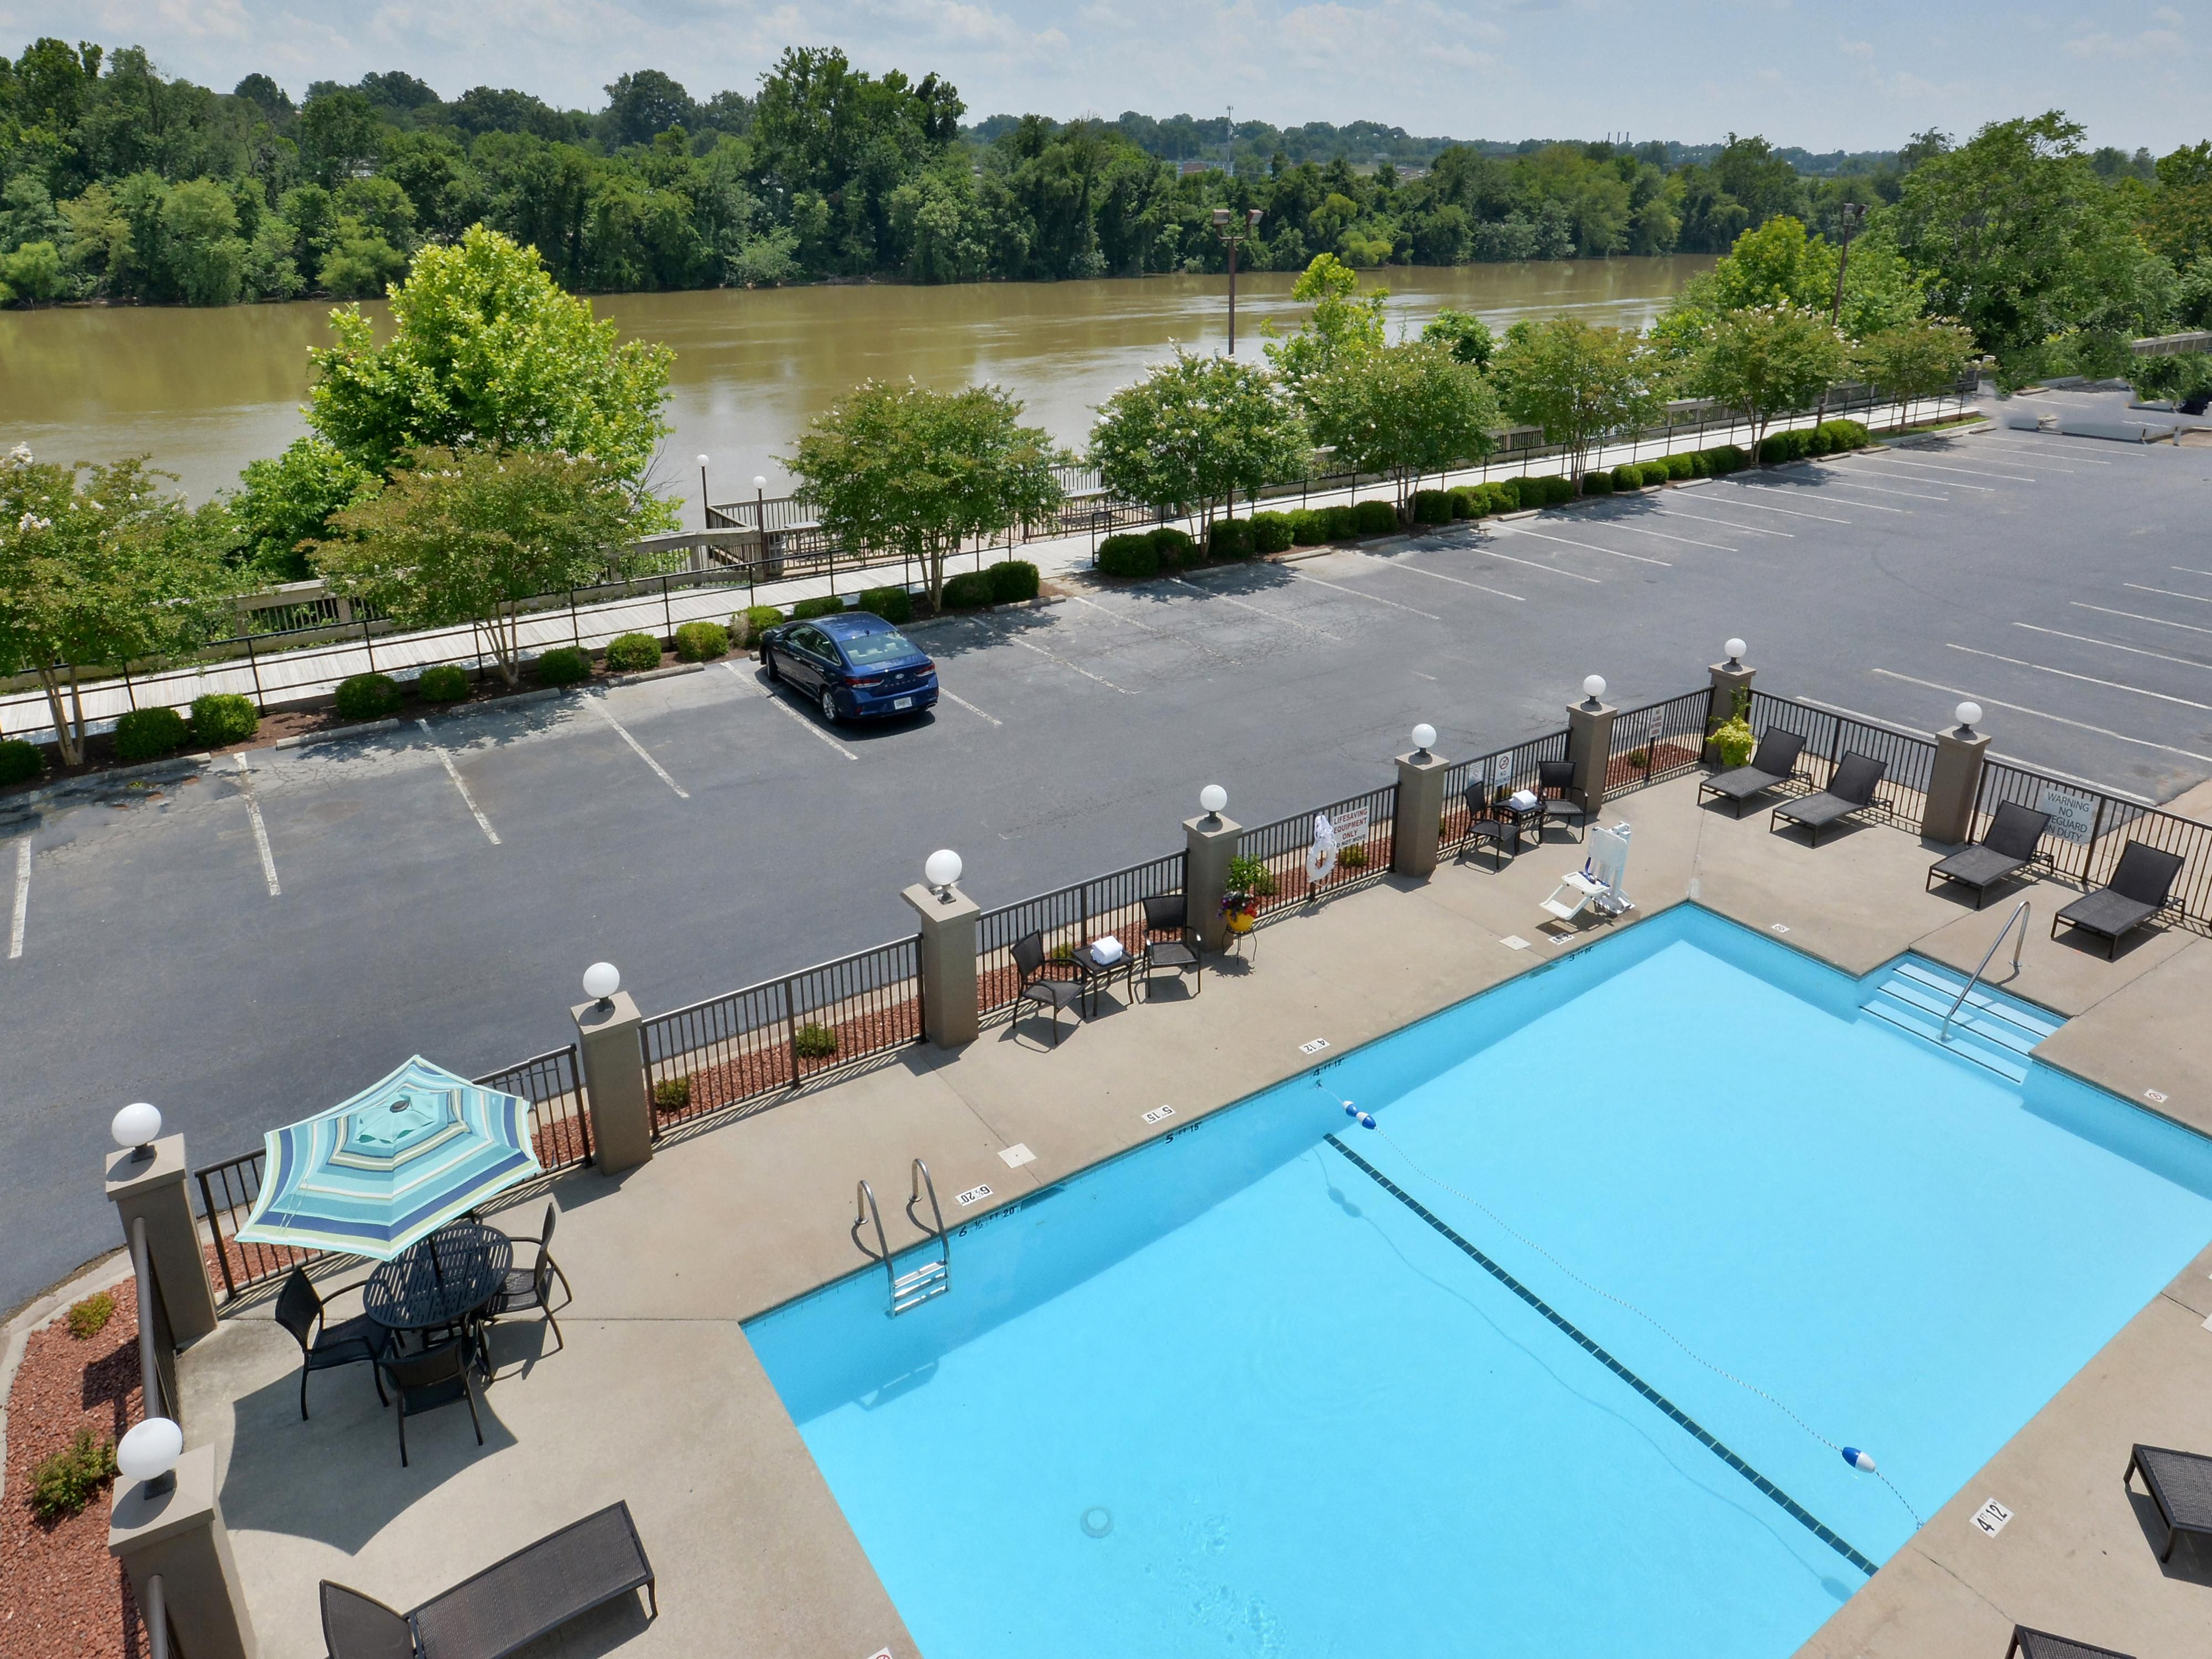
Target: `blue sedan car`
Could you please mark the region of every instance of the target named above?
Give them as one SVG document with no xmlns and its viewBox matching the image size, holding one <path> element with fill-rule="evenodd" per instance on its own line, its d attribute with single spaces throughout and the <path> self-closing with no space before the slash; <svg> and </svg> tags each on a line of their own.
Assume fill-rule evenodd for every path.
<svg viewBox="0 0 2212 1659">
<path fill-rule="evenodd" d="M 763 631 L 760 653 L 769 681 L 789 687 L 816 703 L 826 722 L 912 714 L 933 707 L 939 696 L 934 663 L 887 621 L 867 612 L 852 611 L 844 616 L 789 622 Z"/>
</svg>

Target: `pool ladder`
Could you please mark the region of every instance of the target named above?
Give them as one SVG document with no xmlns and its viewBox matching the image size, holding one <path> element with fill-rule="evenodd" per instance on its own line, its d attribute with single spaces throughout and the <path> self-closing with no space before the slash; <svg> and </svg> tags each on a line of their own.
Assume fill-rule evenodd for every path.
<svg viewBox="0 0 2212 1659">
<path fill-rule="evenodd" d="M 911 1163 L 910 1195 L 905 1211 L 915 1228 L 933 1239 L 938 1247 L 938 1256 L 900 1275 L 885 1237 L 879 1208 L 869 1182 L 864 1177 L 856 1183 L 856 1215 L 850 1231 L 857 1249 L 884 1266 L 889 1287 L 888 1316 L 896 1317 L 950 1290 L 950 1243 L 927 1163 L 916 1157 Z M 932 1218 L 926 1223 L 915 1212 L 926 1193 L 931 1206 Z M 871 1251 L 862 1236 L 862 1229 L 872 1223 L 878 1247 Z"/>
</svg>

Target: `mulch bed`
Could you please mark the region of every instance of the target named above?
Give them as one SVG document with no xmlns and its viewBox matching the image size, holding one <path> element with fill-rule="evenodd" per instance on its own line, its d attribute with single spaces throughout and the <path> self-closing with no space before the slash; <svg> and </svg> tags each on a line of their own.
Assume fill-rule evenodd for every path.
<svg viewBox="0 0 2212 1659">
<path fill-rule="evenodd" d="M 85 1341 L 72 1337 L 64 1317 L 31 1336 L 9 1395 L 4 1497 L 0 1497 L 0 1659 L 141 1659 L 147 1650 L 143 1626 L 121 1564 L 106 1551 L 111 1491 L 104 1487 L 79 1514 L 50 1522 L 39 1518 L 30 1504 L 31 1471 L 38 1462 L 70 1445 L 81 1425 L 104 1439 L 117 1440 L 140 1416 L 136 1284 L 128 1279 L 112 1290 L 115 1310 L 105 1329 Z"/>
<path fill-rule="evenodd" d="M 732 1041 L 753 1045 L 688 1074 L 690 1089 L 687 1105 L 656 1109 L 656 1123 L 662 1127 L 793 1085 L 793 1055 L 781 1021 L 775 1021 Z M 884 1006 L 861 1008 L 830 1025 L 836 1038 L 836 1052 L 825 1057 L 798 1057 L 797 1077 L 800 1085 L 817 1074 L 883 1050 L 918 1041 L 921 1033 L 919 1000 L 902 995 Z M 800 1018 L 799 1024 L 823 1024 L 820 1011 Z"/>
</svg>

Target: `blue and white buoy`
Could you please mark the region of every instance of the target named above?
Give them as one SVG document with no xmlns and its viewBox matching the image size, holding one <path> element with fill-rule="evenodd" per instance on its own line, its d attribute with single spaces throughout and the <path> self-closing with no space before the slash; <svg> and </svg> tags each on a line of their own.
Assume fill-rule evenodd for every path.
<svg viewBox="0 0 2212 1659">
<path fill-rule="evenodd" d="M 1352 1101 L 1341 1102 L 1345 1114 L 1364 1127 L 1371 1130 L 1376 1127 L 1376 1121 L 1372 1115 L 1358 1109 Z"/>
<path fill-rule="evenodd" d="M 1841 1448 L 1841 1455 L 1845 1462 L 1857 1471 L 1869 1474 L 1877 1473 L 1877 1465 L 1872 1454 L 1849 1445 Z"/>
</svg>

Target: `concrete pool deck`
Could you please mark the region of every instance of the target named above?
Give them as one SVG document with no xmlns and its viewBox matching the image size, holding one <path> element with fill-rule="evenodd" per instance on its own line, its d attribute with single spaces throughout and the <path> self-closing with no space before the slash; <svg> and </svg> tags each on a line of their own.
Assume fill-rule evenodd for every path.
<svg viewBox="0 0 2212 1659">
<path fill-rule="evenodd" d="M 315 1581 L 327 1576 L 404 1607 L 590 1509 L 625 1498 L 659 1575 L 660 1620 L 619 1603 L 543 1650 L 563 1654 L 726 1652 L 842 1659 L 917 1651 L 742 1334 L 740 1321 L 862 1266 L 848 1234 L 857 1176 L 884 1194 L 896 1243 L 909 1158 L 927 1158 L 943 1200 L 981 1183 L 1007 1202 L 1312 1066 L 1309 1040 L 1342 1052 L 1619 930 L 1601 924 L 1553 945 L 1535 904 L 1583 854 L 1559 837 L 1494 872 L 1483 854 L 1418 884 L 1389 878 L 1261 930 L 1255 961 L 1210 965 L 1199 996 L 1108 1008 L 1048 1048 L 1037 1021 L 992 1025 L 965 1051 L 910 1048 L 773 1108 L 672 1135 L 652 1162 L 612 1180 L 588 1168 L 556 1178 L 556 1252 L 577 1296 L 560 1314 L 565 1351 L 526 1317 L 500 1328 L 479 1450 L 458 1407 L 410 1424 L 410 1469 L 399 1468 L 393 1425 L 357 1369 L 317 1374 L 312 1423 L 297 1419 L 297 1348 L 258 1306 L 237 1315 L 182 1358 L 187 1435 L 216 1446 L 222 1502 L 264 1656 L 320 1655 Z M 2212 1553 L 2184 1543 L 2161 1569 L 2152 1523 L 2118 1480 L 2133 1441 L 2212 1450 L 2212 1249 L 2130 1322 L 1811 1640 L 1804 1656 L 2000 1654 L 2014 1620 L 2142 1656 L 2188 1650 L 2212 1625 Z M 1636 826 L 1628 885 L 1646 917 L 1689 898 L 1856 975 L 1911 947 L 1970 969 L 2012 909 L 1921 890 L 1936 848 L 1881 824 L 1832 836 L 1818 848 L 1696 802 L 1692 777 L 1614 799 L 1602 816 Z M 2070 889 L 2039 884 L 2020 974 L 1996 982 L 2074 1017 L 2046 1047 L 2054 1063 L 2212 1133 L 2209 941 L 2178 929 L 2142 937 L 2114 963 L 2046 933 Z M 499 1224 L 533 1236 L 548 1199 L 541 1192 L 504 1210 Z M 1968 1519 L 1991 1496 L 2015 1516 L 1998 1537 L 1984 1537 Z M 1034 1156 L 1012 1168 L 999 1154 L 1019 1145 Z"/>
</svg>

